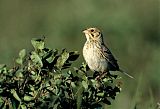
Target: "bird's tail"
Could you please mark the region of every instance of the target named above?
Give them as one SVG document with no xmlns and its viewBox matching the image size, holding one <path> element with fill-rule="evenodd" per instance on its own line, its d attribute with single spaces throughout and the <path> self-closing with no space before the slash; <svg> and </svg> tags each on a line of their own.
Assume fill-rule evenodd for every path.
<svg viewBox="0 0 160 109">
<path fill-rule="evenodd" d="M 134 77 L 123 71 L 124 70 L 119 69 L 120 72 L 133 79 L 134 79 Z"/>
</svg>

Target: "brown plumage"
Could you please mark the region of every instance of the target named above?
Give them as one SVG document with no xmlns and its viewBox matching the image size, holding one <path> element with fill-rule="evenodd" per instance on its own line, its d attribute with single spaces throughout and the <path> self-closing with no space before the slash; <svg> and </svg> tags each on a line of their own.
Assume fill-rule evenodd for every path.
<svg viewBox="0 0 160 109">
<path fill-rule="evenodd" d="M 95 28 L 89 28 L 83 31 L 83 32 L 85 35 L 87 40 L 83 48 L 83 55 L 85 60 L 89 67 L 92 71 L 96 71 L 98 72 L 105 73 L 111 71 L 119 71 L 123 73 L 131 78 L 134 78 L 120 69 L 116 59 L 114 57 L 112 53 L 111 52 L 104 43 L 103 41 L 103 37 L 102 34 L 99 29 Z"/>
</svg>

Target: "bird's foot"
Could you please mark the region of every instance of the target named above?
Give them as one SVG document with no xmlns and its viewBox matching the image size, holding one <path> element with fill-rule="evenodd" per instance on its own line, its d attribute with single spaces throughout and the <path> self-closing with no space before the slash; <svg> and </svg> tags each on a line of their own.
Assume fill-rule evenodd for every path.
<svg viewBox="0 0 160 109">
<path fill-rule="evenodd" d="M 106 76 L 104 75 L 107 75 L 107 72 L 103 73 L 105 72 L 101 73 L 99 74 L 101 75 L 99 75 L 94 79 L 99 80 L 101 79 Z"/>
</svg>

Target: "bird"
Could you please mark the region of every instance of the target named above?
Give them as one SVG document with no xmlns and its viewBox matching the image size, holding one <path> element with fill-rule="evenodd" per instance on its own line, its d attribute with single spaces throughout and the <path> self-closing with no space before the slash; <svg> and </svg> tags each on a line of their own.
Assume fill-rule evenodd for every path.
<svg viewBox="0 0 160 109">
<path fill-rule="evenodd" d="M 105 44 L 103 38 L 102 32 L 97 28 L 93 27 L 90 28 L 86 28 L 88 29 L 83 30 L 83 34 L 84 33 L 86 37 L 86 41 L 83 47 L 83 55 L 84 59 L 88 65 L 88 66 L 91 70 L 92 71 L 96 72 L 100 72 L 101 74 L 110 72 L 111 71 L 119 71 L 124 74 L 131 78 L 133 78 L 134 77 L 125 72 L 121 69 L 120 69 L 116 59 L 115 58 L 109 49 Z"/>
</svg>

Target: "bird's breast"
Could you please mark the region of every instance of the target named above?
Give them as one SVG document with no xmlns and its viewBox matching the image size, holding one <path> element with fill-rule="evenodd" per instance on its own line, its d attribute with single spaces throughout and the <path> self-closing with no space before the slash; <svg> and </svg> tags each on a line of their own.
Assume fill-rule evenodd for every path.
<svg viewBox="0 0 160 109">
<path fill-rule="evenodd" d="M 94 45 L 86 43 L 83 48 L 83 55 L 86 62 L 91 70 L 101 72 L 99 71 L 103 72 L 106 71 L 107 67 L 107 63 L 106 59 L 102 57 L 100 51 L 101 51 L 100 48 L 98 48 L 94 43 Z"/>
</svg>

